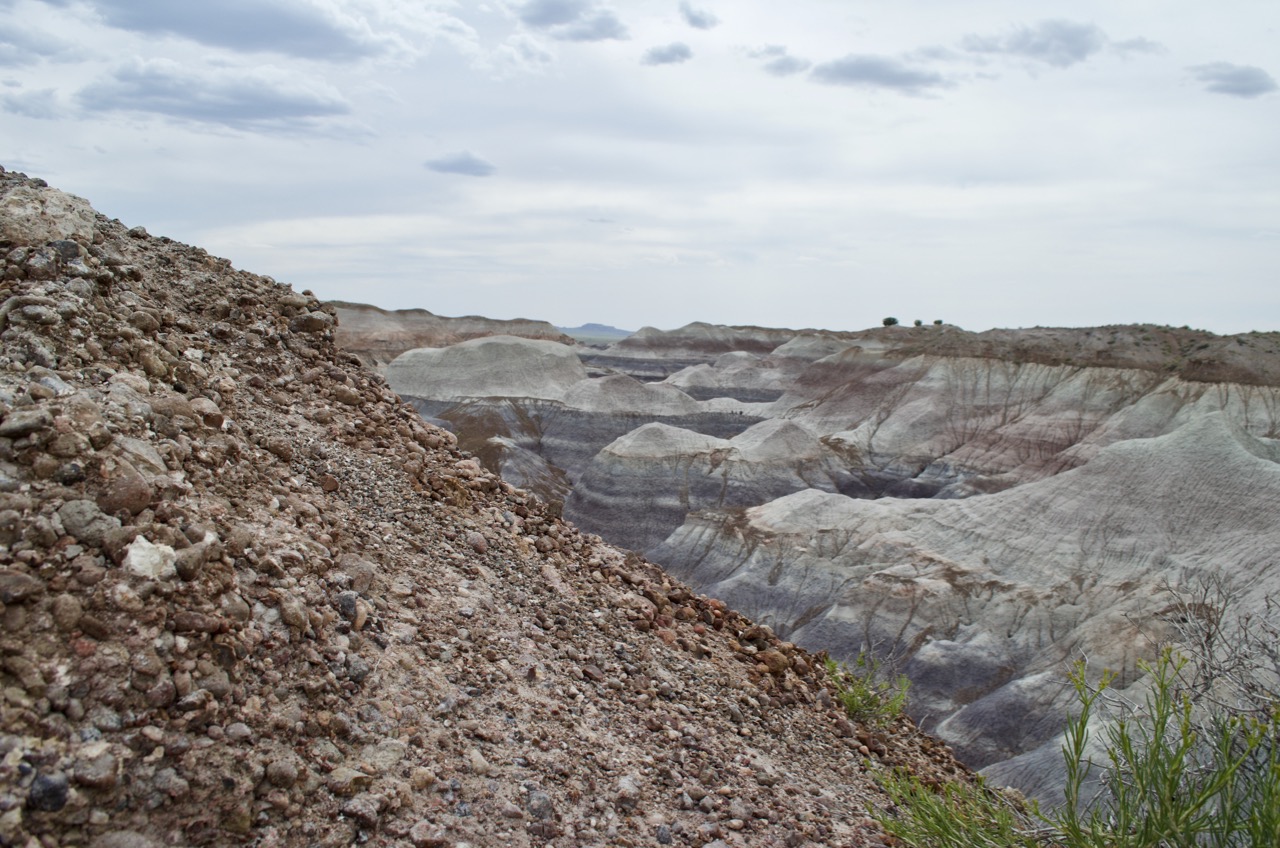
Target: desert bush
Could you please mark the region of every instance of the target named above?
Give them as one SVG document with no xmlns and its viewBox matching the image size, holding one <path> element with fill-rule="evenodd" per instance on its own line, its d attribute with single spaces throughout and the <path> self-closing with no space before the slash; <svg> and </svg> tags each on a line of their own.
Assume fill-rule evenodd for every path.
<svg viewBox="0 0 1280 848">
<path fill-rule="evenodd" d="M 1280 844 L 1280 762 L 1277 758 L 1277 716 L 1263 721 L 1231 711 L 1211 711 L 1201 718 L 1189 692 L 1178 684 L 1189 664 L 1188 658 L 1167 646 L 1154 663 L 1140 663 L 1151 689 L 1140 707 L 1125 706 L 1117 717 L 1103 725 L 1107 760 L 1103 764 L 1102 789 L 1096 799 L 1083 799 L 1082 790 L 1096 765 L 1086 755 L 1091 719 L 1098 710 L 1113 678 L 1105 674 L 1098 687 L 1087 686 L 1083 662 L 1071 674 L 1082 709 L 1068 724 L 1064 754 L 1068 772 L 1065 805 L 1050 818 L 1068 847 L 1103 846 L 1110 848 L 1189 848 L 1196 846 L 1240 847 Z"/>
<path fill-rule="evenodd" d="M 884 725 L 904 715 L 910 683 L 904 675 L 891 675 L 871 652 L 863 650 L 855 659 L 852 667 L 828 658 L 825 663 L 828 678 L 836 692 L 837 699 L 851 719 L 870 725 Z"/>
<path fill-rule="evenodd" d="M 883 326 L 887 327 L 894 326 L 899 324 L 899 320 L 895 317 L 887 317 L 882 320 Z"/>
<path fill-rule="evenodd" d="M 1030 811 L 1011 798 L 991 790 L 981 783 L 948 783 L 936 789 L 925 786 L 908 773 L 898 771 L 881 777 L 880 782 L 899 809 L 899 815 L 879 818 L 887 832 L 906 845 L 945 848 L 1040 848 L 1043 830 Z"/>
<path fill-rule="evenodd" d="M 1280 633 L 1277 608 L 1268 601 L 1263 615 L 1233 615 L 1237 592 L 1222 578 L 1189 582 L 1190 589 L 1168 589 L 1175 602 L 1162 612 L 1176 633 L 1151 662 L 1141 664 L 1147 693 L 1139 705 L 1113 690 L 1114 674 L 1106 671 L 1096 685 L 1090 685 L 1083 660 L 1070 673 L 1080 709 L 1068 721 L 1063 752 L 1067 775 L 1064 805 L 1042 816 L 1034 809 L 1020 810 L 982 787 L 949 787 L 938 793 L 898 774 L 882 780 L 897 812 L 880 818 L 883 826 L 907 845 L 932 848 L 1036 844 L 1058 848 L 1249 848 L 1280 845 Z M 1106 753 L 1095 762 L 1089 753 L 1092 733 L 1098 733 Z"/>
</svg>

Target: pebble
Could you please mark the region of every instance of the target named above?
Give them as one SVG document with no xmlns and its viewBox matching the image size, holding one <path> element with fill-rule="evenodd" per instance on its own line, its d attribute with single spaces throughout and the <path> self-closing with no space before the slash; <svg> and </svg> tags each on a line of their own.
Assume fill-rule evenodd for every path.
<svg viewBox="0 0 1280 848">
<path fill-rule="evenodd" d="M 128 473 L 115 478 L 108 482 L 97 498 L 97 505 L 105 512 L 113 515 L 123 512 L 131 516 L 136 515 L 149 506 L 154 496 L 154 489 L 140 474 Z"/>
<path fill-rule="evenodd" d="M 45 584 L 41 580 L 21 572 L 5 569 L 0 569 L 0 602 L 6 606 L 25 602 L 42 594 L 45 590 Z"/>
<path fill-rule="evenodd" d="M 28 806 L 32 809 L 44 812 L 56 812 L 62 809 L 67 803 L 69 791 L 69 782 L 67 776 L 61 773 L 39 774 L 32 783 L 28 793 Z"/>
<path fill-rule="evenodd" d="M 378 795 L 366 792 L 358 795 L 346 802 L 342 808 L 343 814 L 355 820 L 364 827 L 369 828 L 375 827 L 378 823 L 381 811 L 385 803 L 385 799 Z"/>
<path fill-rule="evenodd" d="M 290 788 L 298 781 L 299 771 L 297 763 L 292 758 L 282 758 L 271 761 L 268 765 L 266 771 L 266 776 L 269 782 L 274 786 L 282 788 Z"/>
<path fill-rule="evenodd" d="M 172 547 L 162 544 L 154 544 L 142 536 L 138 536 L 127 547 L 122 565 L 128 571 L 136 575 L 152 580 L 163 580 L 175 577 L 178 573 L 176 566 L 177 554 Z"/>
<path fill-rule="evenodd" d="M 72 774 L 72 778 L 76 784 L 93 789 L 110 789 L 116 785 L 118 778 L 118 762 L 115 756 L 109 753 L 103 753 L 90 759 L 77 762 Z"/>
<path fill-rule="evenodd" d="M 331 792 L 337 795 L 349 796 L 369 787 L 372 783 L 373 778 L 368 774 L 346 766 L 339 766 L 329 773 L 326 783 Z"/>
<path fill-rule="evenodd" d="M 251 741 L 254 737 L 254 732 L 247 724 L 240 722 L 234 722 L 224 729 L 225 735 L 228 740 L 235 743 L 243 743 Z"/>
<path fill-rule="evenodd" d="M 526 808 L 528 812 L 534 819 L 547 820 L 554 818 L 555 810 L 552 800 L 549 794 L 541 790 L 534 790 L 529 793 L 526 803 Z"/>
</svg>

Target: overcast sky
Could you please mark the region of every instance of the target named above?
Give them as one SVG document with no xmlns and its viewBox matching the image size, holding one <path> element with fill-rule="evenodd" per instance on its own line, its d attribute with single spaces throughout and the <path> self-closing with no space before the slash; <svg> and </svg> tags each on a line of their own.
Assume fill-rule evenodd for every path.
<svg viewBox="0 0 1280 848">
<path fill-rule="evenodd" d="M 322 297 L 463 314 L 674 328 L 690 321 L 847 329 L 876 325 L 882 317 L 941 319 L 969 328 L 1150 322 L 1233 332 L 1280 329 L 1280 4 L 1273 0 L 882 1 L 820 0 L 545 0 L 438 3 L 420 0 L 0 0 L 0 163 L 90 199 L 103 213 L 189 243 Z"/>
</svg>

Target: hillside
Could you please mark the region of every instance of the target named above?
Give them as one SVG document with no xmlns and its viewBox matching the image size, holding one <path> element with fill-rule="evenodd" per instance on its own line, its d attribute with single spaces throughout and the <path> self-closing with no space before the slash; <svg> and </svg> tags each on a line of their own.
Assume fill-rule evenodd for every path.
<svg viewBox="0 0 1280 848">
<path fill-rule="evenodd" d="M 507 359 L 537 373 L 495 391 L 482 374 L 414 363 L 457 361 L 449 348 L 405 355 L 388 369 L 389 380 L 425 413 L 448 425 L 485 463 L 564 503 L 564 515 L 581 528 L 643 553 L 698 589 L 731 604 L 799 644 L 848 660 L 873 649 L 912 678 L 912 715 L 977 769 L 1052 803 L 1061 782 L 1058 732 L 1073 696 L 1065 682 L 1071 659 L 1089 655 L 1095 669 L 1114 668 L 1127 684 L 1167 630 L 1168 590 L 1223 576 L 1241 589 L 1238 614 L 1259 614 L 1280 589 L 1272 557 L 1280 532 L 1271 515 L 1280 479 L 1280 352 L 1275 333 L 1221 337 L 1192 329 L 1143 326 L 1009 330 L 969 333 L 951 326 L 888 327 L 845 333 L 692 324 L 673 331 L 644 330 L 599 354 L 585 353 L 586 373 L 532 369 L 533 342 L 491 342 L 483 373 L 501 372 Z"/>
<path fill-rule="evenodd" d="M 865 811 L 884 802 L 874 776 L 890 765 L 905 765 L 931 780 L 965 774 L 947 751 L 903 721 L 875 733 L 845 720 L 825 689 L 819 660 L 659 570 L 561 522 L 539 500 L 492 475 L 335 344 L 334 308 L 206 253 L 99 216 L 84 202 L 17 173 L 0 172 L 4 299 L 0 309 L 0 752 L 0 843 L 70 846 L 248 845 L 880 845 L 883 838 Z"/>
</svg>

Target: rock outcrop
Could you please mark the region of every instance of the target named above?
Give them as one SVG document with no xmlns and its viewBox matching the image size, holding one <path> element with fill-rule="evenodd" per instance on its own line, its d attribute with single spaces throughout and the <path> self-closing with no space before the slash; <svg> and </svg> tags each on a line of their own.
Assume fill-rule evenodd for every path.
<svg viewBox="0 0 1280 848">
<path fill-rule="evenodd" d="M 576 341 L 547 322 L 522 319 L 504 320 L 477 316 L 455 317 L 438 316 L 423 309 L 385 310 L 370 305 L 336 301 L 330 303 L 339 322 L 335 338 L 341 347 L 359 357 L 362 363 L 377 370 L 382 369 L 399 355 L 411 349 L 445 347 L 472 339 L 501 335 L 559 342 L 568 345 L 574 345 Z"/>
<path fill-rule="evenodd" d="M 93 214 L 88 231 L 75 203 L 73 229 L 46 229 L 5 218 L 0 339 L 0 843 L 16 845 L 413 845 L 882 845 L 866 807 L 885 803 L 874 775 L 899 764 L 933 781 L 964 775 L 946 751 L 903 722 L 878 732 L 848 723 L 831 703 L 817 659 L 659 570 L 559 521 L 542 502 L 493 475 L 336 345 L 333 308 L 200 251 Z M 63 217 L 62 197 L 25 176 L 0 170 L 0 204 L 19 191 L 30 222 Z"/>
</svg>

